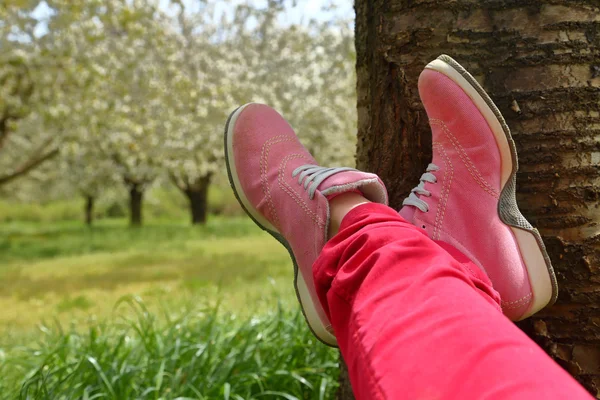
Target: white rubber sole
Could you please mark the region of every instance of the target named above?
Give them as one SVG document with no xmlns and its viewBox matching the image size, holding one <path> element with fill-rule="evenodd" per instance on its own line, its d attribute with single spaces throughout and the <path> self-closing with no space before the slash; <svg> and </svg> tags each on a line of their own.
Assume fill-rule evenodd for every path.
<svg viewBox="0 0 600 400">
<path fill-rule="evenodd" d="M 497 115 L 492 109 L 489 104 L 493 105 L 499 115 L 497 108 L 481 87 L 477 89 L 474 85 L 479 86 L 475 79 L 463 68 L 448 56 L 442 56 L 427 65 L 426 69 L 434 70 L 443 74 L 455 82 L 472 100 L 486 120 L 494 135 L 501 155 L 502 171 L 502 189 L 504 190 L 509 182 L 516 177 L 517 169 L 517 158 L 516 149 L 509 130 L 506 124 L 502 125 Z M 528 228 L 505 224 L 512 230 L 528 273 L 533 296 L 530 306 L 520 320 L 527 318 L 555 301 L 558 289 L 553 269 L 538 231 L 533 228 Z M 487 98 L 482 98 L 482 92 Z"/>
<path fill-rule="evenodd" d="M 272 224 L 267 220 L 253 207 L 243 191 L 237 172 L 233 155 L 233 145 L 234 127 L 239 116 L 246 107 L 254 103 L 250 103 L 240 107 L 231 114 L 227 122 L 225 129 L 225 156 L 230 184 L 236 197 L 244 210 L 260 228 L 266 231 L 285 246 L 289 253 L 294 265 L 294 284 L 297 296 L 306 320 L 310 328 L 316 337 L 325 344 L 332 346 L 337 346 L 337 339 L 327 328 L 320 318 L 302 273 L 299 272 L 296 260 L 289 244 Z"/>
</svg>

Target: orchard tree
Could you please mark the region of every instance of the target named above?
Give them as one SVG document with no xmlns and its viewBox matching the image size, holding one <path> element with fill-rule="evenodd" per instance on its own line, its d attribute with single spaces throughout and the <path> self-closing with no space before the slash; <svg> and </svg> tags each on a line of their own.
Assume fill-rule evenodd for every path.
<svg viewBox="0 0 600 400">
<path fill-rule="evenodd" d="M 90 142 L 79 140 L 67 140 L 61 150 L 60 168 L 62 168 L 62 176 L 67 178 L 70 184 L 84 199 L 84 220 L 87 225 L 92 225 L 94 218 L 94 207 L 99 197 L 108 189 L 118 184 L 119 176 L 114 164 L 110 159 L 105 158 L 105 155 L 94 146 L 89 146 Z"/>
<path fill-rule="evenodd" d="M 57 85 L 51 75 L 56 70 L 40 49 L 34 34 L 36 22 L 30 15 L 37 2 L 27 2 L 26 6 L 16 1 L 9 1 L 0 5 L 0 73 L 0 185 L 3 185 L 27 173 L 57 154 L 55 136 L 49 134 L 43 130 L 35 131 L 20 128 L 20 124 L 30 116 L 36 121 L 40 121 L 38 112 L 42 113 L 47 93 L 45 85 Z M 32 126 L 35 122 L 30 121 L 27 125 Z"/>
<path fill-rule="evenodd" d="M 56 44 L 55 51 L 65 52 L 73 62 L 73 80 L 76 88 L 75 99 L 82 115 L 72 115 L 71 126 L 87 127 L 93 135 L 85 134 L 86 139 L 78 138 L 84 146 L 94 146 L 87 154 L 101 154 L 88 160 L 91 164 L 96 160 L 110 160 L 129 191 L 130 201 L 130 224 L 138 227 L 142 222 L 142 206 L 143 194 L 160 172 L 162 152 L 160 140 L 162 132 L 172 125 L 165 112 L 165 77 L 169 72 L 162 61 L 176 43 L 169 41 L 169 23 L 153 1 L 123 2 L 119 1 L 74 3 L 63 1 L 48 1 L 55 14 L 48 27 Z"/>
<path fill-rule="evenodd" d="M 164 129 L 169 129 L 170 121 L 162 118 L 164 113 L 163 94 L 168 88 L 164 86 L 163 76 L 167 73 L 159 62 L 163 49 L 169 45 L 165 32 L 165 23 L 156 7 L 148 2 L 139 1 L 131 5 L 121 2 L 114 2 L 113 7 L 107 7 L 107 12 L 99 15 L 103 28 L 104 39 L 99 43 L 103 50 L 94 55 L 98 57 L 92 61 L 99 67 L 99 73 L 106 88 L 103 92 L 102 102 L 109 104 L 107 116 L 111 121 L 105 126 L 99 142 L 102 150 L 114 163 L 129 191 L 130 199 L 130 220 L 132 226 L 139 226 L 142 222 L 142 206 L 143 194 L 159 174 L 161 163 L 160 132 Z"/>
<path fill-rule="evenodd" d="M 253 101 L 261 101 L 273 105 L 290 118 L 304 142 L 322 162 L 345 164 L 351 162 L 355 130 L 352 35 L 348 23 L 326 24 L 282 25 L 276 17 L 287 9 L 280 2 L 268 1 L 268 7 L 238 6 L 234 18 L 217 15 L 215 9 L 216 1 L 199 2 L 197 10 L 186 10 L 183 2 L 176 1 L 157 3 L 150 0 L 97 2 L 72 2 L 65 0 L 51 0 L 47 2 L 53 11 L 44 43 L 46 50 L 63 58 L 64 84 L 55 107 L 63 117 L 63 126 L 79 155 L 69 160 L 80 166 L 79 171 L 98 169 L 97 161 L 110 160 L 130 191 L 131 225 L 140 225 L 143 192 L 163 170 L 189 200 L 193 223 L 203 223 L 206 218 L 207 191 L 212 177 L 222 170 L 222 126 L 230 111 L 238 105 Z"/>
<path fill-rule="evenodd" d="M 84 219 L 87 225 L 91 225 L 94 217 L 94 207 L 98 199 L 103 193 L 122 182 L 121 172 L 111 156 L 114 152 L 106 148 L 107 142 L 106 137 L 113 132 L 114 124 L 110 117 L 112 112 L 111 102 L 107 101 L 110 94 L 105 91 L 106 86 L 102 84 L 102 80 L 95 79 L 92 72 L 86 70 L 75 64 L 75 70 L 80 71 L 72 78 L 72 89 L 67 93 L 62 94 L 66 96 L 62 107 L 71 111 L 62 119 L 62 145 L 60 151 L 59 167 L 62 176 L 76 192 L 84 198 Z"/>
<path fill-rule="evenodd" d="M 214 2 L 203 2 L 196 11 L 186 10 L 180 2 L 174 2 L 178 11 L 175 24 L 180 35 L 179 46 L 164 61 L 164 66 L 171 69 L 168 84 L 170 97 L 163 101 L 172 124 L 164 131 L 165 165 L 173 182 L 189 198 L 193 223 L 205 222 L 206 215 L 206 195 L 212 176 L 222 170 L 222 129 L 227 116 L 236 106 L 253 101 L 270 104 L 286 115 L 300 134 L 303 141 L 322 162 L 344 164 L 352 162 L 356 127 L 353 36 L 348 23 L 340 22 L 336 24 L 281 25 L 277 17 L 288 9 L 278 2 L 269 2 L 267 9 L 246 5 L 238 6 L 233 18 L 215 15 Z"/>
<path fill-rule="evenodd" d="M 250 99 L 267 103 L 277 109 L 287 118 L 298 133 L 303 142 L 322 164 L 353 164 L 354 143 L 356 139 L 356 121 L 355 56 L 352 32 L 349 21 L 337 21 L 326 23 L 313 22 L 283 27 L 273 13 L 281 13 L 286 10 L 273 5 L 270 9 L 263 10 L 240 7 L 236 16 L 238 31 L 233 39 L 234 47 L 240 50 L 240 88 L 237 92 Z M 243 24 L 249 18 L 255 18 L 256 24 Z"/>
<path fill-rule="evenodd" d="M 230 25 L 219 19 L 215 13 L 214 4 L 200 2 L 198 11 L 186 10 L 184 2 L 172 1 L 172 10 L 177 10 L 171 24 L 177 29 L 170 32 L 170 39 L 173 45 L 168 49 L 172 52 L 163 51 L 162 67 L 167 71 L 164 84 L 168 88 L 162 101 L 165 120 L 169 120 L 169 125 L 162 130 L 161 142 L 164 150 L 163 163 L 171 180 L 189 201 L 192 223 L 197 224 L 206 222 L 208 189 L 213 175 L 223 168 L 222 161 L 222 131 L 224 122 L 232 108 L 236 106 L 235 91 L 236 71 L 239 67 L 232 62 L 236 50 L 229 45 L 224 36 Z"/>
</svg>

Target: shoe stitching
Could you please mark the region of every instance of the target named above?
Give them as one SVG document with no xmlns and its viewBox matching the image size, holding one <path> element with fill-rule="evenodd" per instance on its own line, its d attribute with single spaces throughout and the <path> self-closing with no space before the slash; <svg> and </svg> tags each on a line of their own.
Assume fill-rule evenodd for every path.
<svg viewBox="0 0 600 400">
<path fill-rule="evenodd" d="M 507 310 L 518 308 L 527 302 L 534 294 L 530 293 L 519 299 L 510 302 L 506 302 L 501 299 L 502 309 Z M 439 231 L 444 233 L 466 249 L 467 247 L 462 242 L 446 232 L 445 230 L 441 229 Z M 489 276 L 482 263 L 473 255 L 471 256 L 476 260 L 470 260 L 475 264 L 481 265 L 484 273 Z M 476 278 L 477 276 L 473 270 L 467 265 L 463 264 Z M 419 218 L 415 218 L 416 220 Z"/>
<path fill-rule="evenodd" d="M 280 165 L 279 172 L 279 177 L 278 181 L 280 188 L 287 193 L 308 213 L 312 220 L 320 226 L 324 226 L 324 223 L 320 217 L 316 213 L 312 211 L 308 205 L 299 193 L 294 190 L 284 179 L 284 172 L 288 162 L 293 159 L 297 159 L 304 158 L 307 160 L 312 161 L 306 155 L 298 153 L 286 156 L 282 161 Z M 287 188 L 282 187 L 281 181 Z"/>
<path fill-rule="evenodd" d="M 451 132 L 443 120 L 433 119 L 430 119 L 430 123 L 439 125 L 447 135 L 454 147 L 458 150 L 460 159 L 462 159 L 473 178 L 477 181 L 480 186 L 490 194 L 497 198 L 499 195 L 495 189 L 484 179 L 458 140 Z"/>
<path fill-rule="evenodd" d="M 311 210 L 306 203 L 298 193 L 294 191 L 292 187 L 284 180 L 284 172 L 288 162 L 293 159 L 305 158 L 310 161 L 312 161 L 304 154 L 297 153 L 286 156 L 281 162 L 279 168 L 278 179 L 278 183 L 279 187 L 291 197 L 309 216 L 316 223 L 320 226 L 324 226 L 325 223 L 321 220 L 318 215 Z"/>
<path fill-rule="evenodd" d="M 448 164 L 450 172 L 450 177 L 447 181 L 446 191 L 446 195 L 443 201 L 442 215 L 441 216 L 438 226 L 438 239 L 440 235 L 439 230 L 441 227 L 445 218 L 445 212 L 447 208 L 447 203 L 450 192 L 452 180 L 453 180 L 454 170 L 453 165 L 451 160 L 447 155 L 445 151 L 442 146 L 442 152 L 443 150 L 445 156 L 448 160 Z"/>
<path fill-rule="evenodd" d="M 436 119 L 430 119 L 430 122 L 434 124 L 438 124 L 444 131 L 453 145 L 459 152 L 459 156 L 469 171 L 472 176 L 485 191 L 497 198 L 499 198 L 499 194 L 492 187 L 483 177 L 466 153 L 464 149 L 460 143 L 450 131 L 444 121 Z M 530 293 L 521 298 L 510 302 L 501 301 L 501 305 L 502 309 L 507 310 L 519 308 L 528 302 L 534 294 Z M 436 237 L 436 231 L 438 226 L 437 221 L 437 215 L 436 217 L 436 225 L 433 236 Z M 457 242 L 464 246 L 460 241 L 453 237 Z M 436 142 L 434 142 L 434 148 Z M 470 268 L 467 268 L 472 272 Z"/>
<path fill-rule="evenodd" d="M 438 237 L 437 233 L 439 225 L 439 221 L 438 221 L 441 210 L 443 207 L 442 200 L 445 195 L 445 190 L 447 163 L 446 159 L 443 159 L 444 165 L 445 166 L 443 180 L 444 178 L 444 184 L 443 184 L 441 193 L 436 212 L 436 216 L 434 222 L 434 230 L 432 234 L 432 239 L 436 241 Z M 432 148 L 435 149 L 441 147 L 438 142 L 432 142 Z"/>
<path fill-rule="evenodd" d="M 273 222 L 276 227 L 279 227 L 279 219 L 274 204 L 268 183 L 267 174 L 269 159 L 268 159 L 271 147 L 276 144 L 287 141 L 291 141 L 294 139 L 288 135 L 279 135 L 269 139 L 263 144 L 261 154 L 260 162 L 261 181 L 263 192 L 266 198 L 274 221 Z"/>
<path fill-rule="evenodd" d="M 533 293 L 529 293 L 529 294 L 517 300 L 509 302 L 501 301 L 502 307 L 503 310 L 507 310 L 519 308 L 528 303 L 531 299 L 533 297 Z"/>
<path fill-rule="evenodd" d="M 508 305 L 517 303 L 521 302 L 525 299 L 527 299 L 533 296 L 533 293 L 530 292 L 530 293 L 526 295 L 519 299 L 512 301 L 508 302 L 502 301 L 503 304 L 507 304 Z"/>
<path fill-rule="evenodd" d="M 324 248 L 324 244 L 327 240 L 328 234 L 328 227 L 327 225 L 329 221 L 329 210 L 325 210 L 325 213 L 327 216 L 324 224 L 315 226 L 314 254 L 318 257 L 320 253 L 320 249 Z M 317 201 L 317 215 L 322 215 L 323 210 L 319 201 Z"/>
<path fill-rule="evenodd" d="M 440 234 L 443 233 L 454 240 L 455 241 L 459 244 L 465 249 L 469 248 L 466 246 L 460 241 L 453 236 L 447 233 L 444 229 L 440 228 L 439 230 Z M 487 275 L 487 271 L 483 267 L 481 262 L 473 255 L 473 258 L 476 260 L 471 260 L 472 263 L 476 265 L 480 270 L 481 268 L 486 275 Z M 474 272 L 469 266 L 468 264 L 461 263 L 461 265 L 464 265 L 469 271 L 473 276 L 479 279 L 479 275 Z M 453 245 L 446 240 L 442 240 L 438 239 L 439 240 L 447 243 L 451 245 Z M 472 258 L 467 256 L 467 258 L 471 259 Z M 459 251 L 463 252 L 463 251 L 459 249 Z M 418 219 L 418 216 L 417 218 L 414 219 Z"/>
<path fill-rule="evenodd" d="M 499 198 L 499 194 L 482 176 L 462 146 L 443 121 L 435 119 L 430 119 L 430 123 L 441 127 L 446 134 L 452 144 L 458 152 L 459 156 L 467 168 L 473 178 L 483 190 L 497 199 Z"/>
<path fill-rule="evenodd" d="M 305 158 L 305 154 L 292 154 L 283 158 L 278 169 L 278 184 L 281 190 L 288 194 L 311 218 L 314 222 L 318 224 L 318 216 L 311 211 L 306 204 L 300 197 L 300 195 L 291 188 L 291 186 L 284 181 L 284 172 L 288 162 L 293 159 Z M 281 184 L 282 180 L 286 187 Z"/>
<path fill-rule="evenodd" d="M 444 172 L 444 181 L 441 198 L 436 211 L 436 221 L 435 219 L 433 238 L 435 240 L 439 239 L 439 230 L 442 224 L 445 217 L 445 213 L 451 185 L 453 178 L 454 171 L 452 163 L 445 150 L 441 144 L 437 142 L 433 142 L 433 148 L 438 148 L 442 154 L 444 159 L 444 164 L 446 168 Z M 447 179 L 448 172 L 449 170 L 449 178 Z"/>
</svg>

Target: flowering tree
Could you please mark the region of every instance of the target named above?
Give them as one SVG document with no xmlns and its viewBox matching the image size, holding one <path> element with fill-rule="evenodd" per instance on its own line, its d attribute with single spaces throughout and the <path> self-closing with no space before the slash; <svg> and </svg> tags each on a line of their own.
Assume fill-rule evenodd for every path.
<svg viewBox="0 0 600 400">
<path fill-rule="evenodd" d="M 248 82 L 245 95 L 271 105 L 283 113 L 298 133 L 302 141 L 320 162 L 327 164 L 352 164 L 355 147 L 356 123 L 355 56 L 352 30 L 346 20 L 333 23 L 318 23 L 314 21 L 307 25 L 280 26 L 275 18 L 266 11 L 250 11 L 260 23 L 256 29 L 248 28 L 245 24 L 236 37 L 235 48 L 244 49 L 245 66 L 242 81 Z"/>
<path fill-rule="evenodd" d="M 60 133 L 63 143 L 62 154 L 68 177 L 88 201 L 89 211 L 102 185 L 111 184 L 116 175 L 129 189 L 132 226 L 141 224 L 143 193 L 164 172 L 189 200 L 193 224 L 206 220 L 207 191 L 213 176 L 223 170 L 222 153 L 222 129 L 227 116 L 236 106 L 252 101 L 265 102 L 280 110 L 297 129 L 303 141 L 321 162 L 343 164 L 352 162 L 355 121 L 354 52 L 349 24 L 280 24 L 277 17 L 286 10 L 284 2 L 269 1 L 266 8 L 243 5 L 237 7 L 233 17 L 218 14 L 215 0 L 198 1 L 193 11 L 180 1 L 135 0 L 130 2 L 90 0 L 83 2 L 47 0 L 51 12 L 46 35 L 29 40 L 53 68 L 44 85 L 54 85 L 44 106 L 34 113 L 46 132 Z"/>
<path fill-rule="evenodd" d="M 72 61 L 75 74 L 71 77 L 74 89 L 71 97 L 73 114 L 68 117 L 68 123 L 74 133 L 69 140 L 74 141 L 70 160 L 76 163 L 82 171 L 87 169 L 90 173 L 84 181 L 95 182 L 92 186 L 97 186 L 99 178 L 114 175 L 93 173 L 102 166 L 106 168 L 110 163 L 127 187 L 130 195 L 131 225 L 138 226 L 142 221 L 142 202 L 144 192 L 159 174 L 163 156 L 160 141 L 160 132 L 171 125 L 164 104 L 166 88 L 164 84 L 171 70 L 165 64 L 174 42 L 170 41 L 169 23 L 155 2 L 147 1 L 124 2 L 118 1 L 103 2 L 93 1 L 72 3 L 64 0 L 48 1 L 55 14 L 48 27 L 54 44 L 54 51 L 66 53 Z"/>
<path fill-rule="evenodd" d="M 187 11 L 182 3 L 177 2 L 178 11 L 175 23 L 181 44 L 173 54 L 174 67 L 168 87 L 171 97 L 162 103 L 170 105 L 173 118 L 172 129 L 164 130 L 165 165 L 173 182 L 189 198 L 193 223 L 205 222 L 206 214 L 206 196 L 211 177 L 222 168 L 222 129 L 227 116 L 236 106 L 252 101 L 266 102 L 285 114 L 299 132 L 303 141 L 323 163 L 352 163 L 356 128 L 353 36 L 348 24 L 340 23 L 335 26 L 313 23 L 308 26 L 280 25 L 276 17 L 286 9 L 278 2 L 271 2 L 265 10 L 246 5 L 238 6 L 233 19 L 215 15 L 213 4 L 206 2 L 195 12 Z"/>
<path fill-rule="evenodd" d="M 36 23 L 28 16 L 36 1 L 28 2 L 29 8 L 23 6 L 20 2 L 9 1 L 0 5 L 0 67 L 0 185 L 6 184 L 30 171 L 57 154 L 57 150 L 54 136 L 43 130 L 32 130 L 27 128 L 38 127 L 40 115 L 36 113 L 48 93 L 46 85 L 54 81 L 48 76 L 54 71 L 50 63 L 46 66 L 44 55 L 37 44 L 33 32 Z M 23 123 L 30 117 L 30 121 Z"/>
<path fill-rule="evenodd" d="M 167 129 L 163 129 L 161 140 L 165 153 L 163 164 L 171 180 L 189 200 L 192 223 L 202 223 L 206 221 L 208 188 L 213 175 L 223 168 L 222 161 L 222 129 L 228 114 L 240 101 L 235 97 L 236 87 L 237 66 L 234 62 L 235 54 L 226 36 L 233 26 L 224 20 L 219 20 L 212 4 L 202 2 L 196 11 L 187 10 L 182 2 L 172 1 L 172 8 L 176 13 L 172 23 L 175 28 L 171 33 L 173 41 L 177 45 L 172 47 L 168 59 L 163 64 L 169 71 L 165 85 L 169 88 L 163 101 L 169 122 Z"/>
</svg>

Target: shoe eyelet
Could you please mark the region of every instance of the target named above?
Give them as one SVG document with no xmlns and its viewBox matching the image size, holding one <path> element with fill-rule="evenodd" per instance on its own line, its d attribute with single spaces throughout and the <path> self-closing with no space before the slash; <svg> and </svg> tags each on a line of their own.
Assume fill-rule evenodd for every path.
<svg viewBox="0 0 600 400">
<path fill-rule="evenodd" d="M 426 226 L 424 225 L 422 225 L 422 229 L 426 229 Z"/>
</svg>

